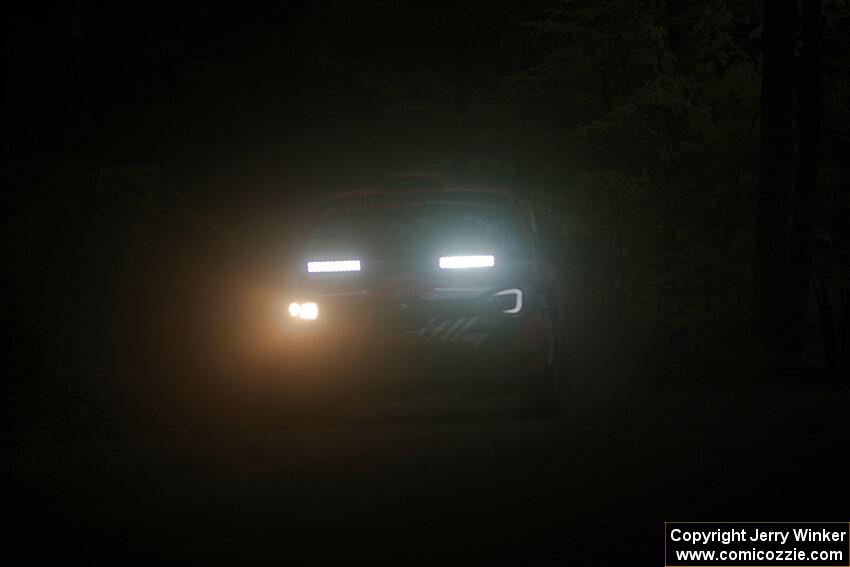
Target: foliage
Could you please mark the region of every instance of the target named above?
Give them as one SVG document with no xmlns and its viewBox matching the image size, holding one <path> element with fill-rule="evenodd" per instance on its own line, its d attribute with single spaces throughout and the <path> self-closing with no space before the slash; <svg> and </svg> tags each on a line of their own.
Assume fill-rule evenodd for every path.
<svg viewBox="0 0 850 567">
<path fill-rule="evenodd" d="M 512 90 L 530 106 L 548 108 L 543 117 L 526 124 L 539 135 L 554 127 L 562 133 L 557 147 L 559 190 L 545 190 L 548 208 L 560 216 L 558 237 L 582 242 L 598 251 L 592 261 L 604 267 L 590 286 L 604 303 L 619 308 L 619 316 L 637 320 L 655 320 L 657 331 L 691 339 L 670 347 L 689 349 L 696 338 L 702 346 L 716 346 L 746 311 L 749 294 L 746 265 L 751 249 L 751 210 L 758 138 L 757 123 L 760 81 L 756 61 L 748 51 L 746 19 L 725 2 L 593 2 L 563 1 L 527 27 L 541 56 L 541 63 L 511 77 Z"/>
</svg>

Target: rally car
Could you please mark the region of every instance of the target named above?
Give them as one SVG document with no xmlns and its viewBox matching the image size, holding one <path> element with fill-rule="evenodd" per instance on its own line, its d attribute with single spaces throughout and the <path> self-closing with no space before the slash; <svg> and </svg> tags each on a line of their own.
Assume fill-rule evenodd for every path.
<svg viewBox="0 0 850 567">
<path fill-rule="evenodd" d="M 472 395 L 510 390 L 521 392 L 524 408 L 535 415 L 557 413 L 559 395 L 564 396 L 566 346 L 561 338 L 558 281 L 553 268 L 536 254 L 534 218 L 523 212 L 510 192 L 496 188 L 447 184 L 435 176 L 416 174 L 389 176 L 384 184 L 365 190 L 331 194 L 320 202 L 306 226 L 305 238 L 286 274 L 284 309 L 290 357 L 302 372 L 315 371 L 335 390 L 375 383 L 405 390 L 453 390 Z"/>
</svg>

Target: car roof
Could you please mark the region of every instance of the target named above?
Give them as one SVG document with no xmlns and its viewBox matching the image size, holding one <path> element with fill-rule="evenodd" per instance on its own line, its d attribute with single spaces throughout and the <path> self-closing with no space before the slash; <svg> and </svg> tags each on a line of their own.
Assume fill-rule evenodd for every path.
<svg viewBox="0 0 850 567">
<path fill-rule="evenodd" d="M 513 195 L 509 190 L 503 187 L 493 185 L 471 184 L 449 184 L 439 174 L 432 172 L 401 172 L 385 175 L 383 182 L 367 188 L 355 190 L 333 192 L 326 196 L 324 200 L 333 200 L 411 192 L 433 192 L 438 193 L 442 192 L 461 193 L 484 193 L 506 197 L 512 199 Z"/>
<path fill-rule="evenodd" d="M 380 196 L 409 193 L 484 193 L 511 197 L 512 193 L 508 190 L 500 187 L 475 185 L 455 185 L 438 188 L 433 188 L 425 189 L 421 188 L 403 189 L 364 189 L 348 191 L 333 192 L 325 196 L 325 200 L 333 200 L 372 196 Z"/>
</svg>

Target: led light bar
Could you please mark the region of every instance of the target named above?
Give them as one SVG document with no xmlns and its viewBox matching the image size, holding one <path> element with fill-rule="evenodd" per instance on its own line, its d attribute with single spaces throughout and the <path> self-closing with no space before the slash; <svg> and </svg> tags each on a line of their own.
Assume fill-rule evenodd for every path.
<svg viewBox="0 0 850 567">
<path fill-rule="evenodd" d="M 360 260 L 338 260 L 334 261 L 307 261 L 307 271 L 311 273 L 352 272 L 357 272 L 361 271 L 361 264 Z"/>
<path fill-rule="evenodd" d="M 447 256 L 439 258 L 439 267 L 442 269 L 453 269 L 482 268 L 493 267 L 495 264 L 495 259 L 493 255 L 475 255 L 473 256 Z"/>
</svg>

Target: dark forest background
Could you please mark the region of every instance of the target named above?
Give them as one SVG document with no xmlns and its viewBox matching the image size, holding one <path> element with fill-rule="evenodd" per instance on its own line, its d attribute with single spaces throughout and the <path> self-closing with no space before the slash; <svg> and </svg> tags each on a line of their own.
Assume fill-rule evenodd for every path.
<svg viewBox="0 0 850 567">
<path fill-rule="evenodd" d="M 13 442 L 33 440 L 35 428 L 59 435 L 123 416 L 168 414 L 170 406 L 274 368 L 283 264 L 305 208 L 323 191 L 363 184 L 389 170 L 436 170 L 454 180 L 506 184 L 534 203 L 542 222 L 544 249 L 560 266 L 573 299 L 572 318 L 580 368 L 615 361 L 661 368 L 695 365 L 710 379 L 780 378 L 786 368 L 802 369 L 811 381 L 845 377 L 850 366 L 850 68 L 850 2 L 843 0 L 706 0 L 420 1 L 336 0 L 266 3 L 97 2 L 80 0 L 17 8 L 5 18 L 2 187 L 2 307 L 7 348 L 3 418 Z"/>
</svg>

